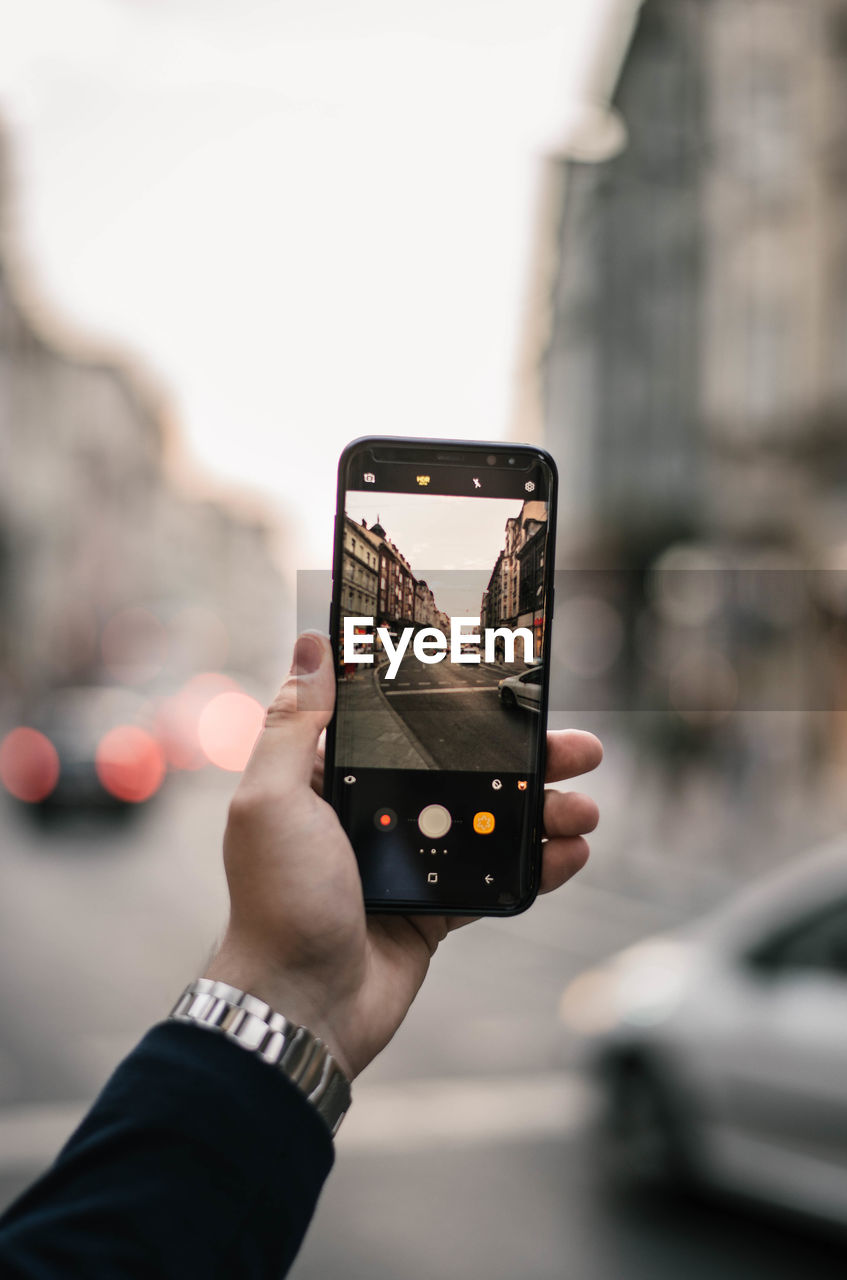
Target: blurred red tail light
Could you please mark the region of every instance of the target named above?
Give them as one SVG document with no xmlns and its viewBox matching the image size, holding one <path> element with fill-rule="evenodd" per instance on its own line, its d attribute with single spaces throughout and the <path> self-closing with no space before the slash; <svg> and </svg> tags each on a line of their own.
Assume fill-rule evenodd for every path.
<svg viewBox="0 0 847 1280">
<path fill-rule="evenodd" d="M 134 725 L 121 725 L 106 733 L 98 745 L 95 760 L 97 775 L 104 788 L 116 798 L 133 803 L 140 803 L 150 798 L 161 786 L 166 770 L 164 754 L 158 742 L 146 731 Z"/>
<path fill-rule="evenodd" d="M 0 780 L 7 790 L 18 799 L 30 803 L 37 803 L 46 799 L 54 790 L 59 778 L 60 768 L 58 753 L 50 740 L 43 733 L 31 728 L 20 726 L 10 731 L 0 744 Z"/>
</svg>

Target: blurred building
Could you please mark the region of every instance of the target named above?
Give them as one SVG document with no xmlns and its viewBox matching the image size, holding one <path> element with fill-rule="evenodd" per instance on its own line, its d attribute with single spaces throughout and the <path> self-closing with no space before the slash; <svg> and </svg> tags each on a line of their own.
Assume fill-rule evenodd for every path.
<svg viewBox="0 0 847 1280">
<path fill-rule="evenodd" d="M 539 405 L 545 439 L 560 469 L 559 565 L 597 570 L 590 587 L 621 615 L 626 640 L 592 705 L 688 707 L 675 664 L 687 664 L 693 683 L 720 690 L 715 711 L 738 709 L 755 686 L 757 705 L 798 712 L 797 750 L 806 750 L 810 713 L 831 708 L 840 695 L 829 630 L 831 602 L 797 596 L 798 572 L 843 562 L 847 525 L 847 0 L 628 0 L 620 0 L 607 43 L 615 58 L 599 57 L 589 119 L 608 144 L 591 147 L 583 135 L 546 161 L 542 178 L 536 266 L 527 325 L 518 434 L 535 431 L 529 406 Z M 677 573 L 713 569 L 714 608 L 662 612 L 662 593 L 650 591 L 657 572 L 672 566 Z M 751 601 L 771 570 L 776 600 Z M 739 585 L 741 568 L 760 574 L 756 587 Z"/>
<path fill-rule="evenodd" d="M 283 583 L 270 551 L 271 524 L 265 517 L 238 515 L 223 501 L 191 501 L 171 483 L 165 456 L 165 402 L 140 373 L 108 353 L 96 353 L 71 336 L 56 339 L 26 301 L 9 224 L 8 166 L 0 149 L 0 585 L 0 694 L 24 699 L 54 685 L 105 679 L 101 641 L 104 627 L 119 610 L 160 621 L 163 632 L 175 627 L 178 666 L 221 664 L 259 680 L 270 679 L 278 669 Z"/>
<path fill-rule="evenodd" d="M 556 253 L 540 256 L 546 284 L 535 307 L 551 307 L 547 327 L 532 323 L 548 439 L 563 472 L 560 529 L 563 549 L 626 541 L 639 531 L 649 545 L 667 529 L 729 532 L 743 536 L 809 536 L 809 470 L 818 475 L 822 447 L 843 449 L 847 388 L 847 115 L 847 4 L 842 0 L 749 0 L 645 0 L 611 103 L 626 124 L 627 141 L 619 153 L 597 164 L 563 156 L 548 161 L 544 235 L 554 238 Z"/>
</svg>

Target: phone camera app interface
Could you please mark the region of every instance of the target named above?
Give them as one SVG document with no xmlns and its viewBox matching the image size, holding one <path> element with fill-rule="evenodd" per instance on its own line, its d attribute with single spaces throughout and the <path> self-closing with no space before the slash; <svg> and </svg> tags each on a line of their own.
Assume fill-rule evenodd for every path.
<svg viewBox="0 0 847 1280">
<path fill-rule="evenodd" d="M 523 893 L 516 851 L 525 845 L 532 825 L 544 679 L 549 476 L 541 459 L 481 457 L 473 465 L 381 461 L 367 452 L 350 460 L 339 536 L 341 583 L 336 583 L 338 696 L 335 734 L 336 800 L 359 860 L 366 898 L 371 902 L 481 903 L 509 908 Z"/>
</svg>

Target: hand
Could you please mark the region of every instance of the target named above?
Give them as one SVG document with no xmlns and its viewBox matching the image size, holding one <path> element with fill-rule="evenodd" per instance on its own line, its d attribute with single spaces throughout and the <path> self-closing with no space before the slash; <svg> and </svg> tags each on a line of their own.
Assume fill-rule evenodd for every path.
<svg viewBox="0 0 847 1280">
<path fill-rule="evenodd" d="M 323 767 L 318 740 L 333 711 L 335 686 L 331 647 L 326 636 L 307 631 L 297 640 L 291 672 L 267 712 L 266 723 L 231 802 L 224 842 L 224 859 L 231 900 L 230 921 L 221 947 L 205 974 L 251 992 L 322 1039 L 352 1080 L 392 1038 L 420 987 L 437 946 L 449 932 L 470 919 L 440 915 L 366 916 L 355 854 L 334 810 L 319 796 Z M 546 792 L 541 893 L 558 888 L 585 864 L 589 850 L 583 835 L 595 828 L 599 815 L 594 801 L 578 793 Z M 592 734 L 574 731 L 548 733 L 547 781 L 559 781 L 596 768 L 602 757 L 602 745 Z"/>
</svg>

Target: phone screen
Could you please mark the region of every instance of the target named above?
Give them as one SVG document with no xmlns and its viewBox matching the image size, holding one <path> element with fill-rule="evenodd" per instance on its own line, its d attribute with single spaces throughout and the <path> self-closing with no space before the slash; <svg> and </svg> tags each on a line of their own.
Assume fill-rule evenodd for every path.
<svg viewBox="0 0 847 1280">
<path fill-rule="evenodd" d="M 542 792 L 551 584 L 555 469 L 547 455 L 531 447 L 381 440 L 355 442 L 341 458 L 336 526 L 332 626 L 338 681 L 336 713 L 329 735 L 327 789 L 356 850 L 367 905 L 372 909 L 461 911 L 509 915 L 529 904 L 536 890 Z"/>
</svg>

